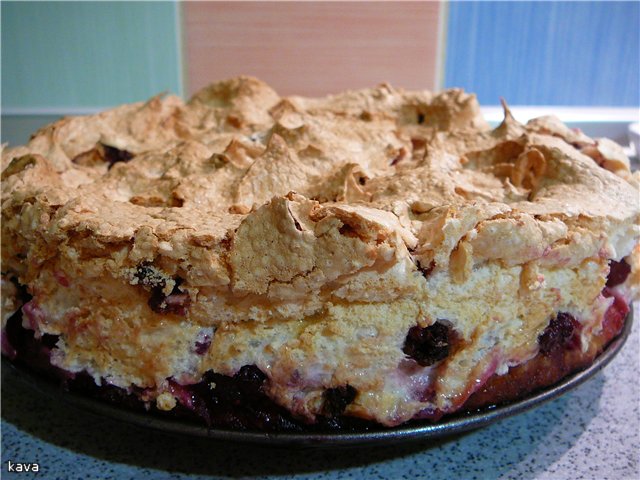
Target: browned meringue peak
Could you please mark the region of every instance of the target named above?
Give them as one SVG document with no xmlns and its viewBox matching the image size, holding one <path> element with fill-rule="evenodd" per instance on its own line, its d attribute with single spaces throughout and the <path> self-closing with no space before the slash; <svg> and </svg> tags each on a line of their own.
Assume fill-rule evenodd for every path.
<svg viewBox="0 0 640 480">
<path fill-rule="evenodd" d="M 321 205 L 298 195 L 292 194 L 286 197 L 274 199 L 251 214 L 241 223 L 234 236 L 229 255 L 229 262 L 232 273 L 232 291 L 236 294 L 266 294 L 273 299 L 302 300 L 322 296 L 324 289 L 335 290 L 349 283 L 350 276 L 373 268 L 379 276 L 401 262 L 406 270 L 416 270 L 410 259 L 404 242 L 411 242 L 410 234 L 400 235 L 401 228 L 396 217 L 390 213 L 374 209 L 336 204 Z M 397 297 L 399 291 L 416 291 L 415 279 L 409 274 L 388 282 L 385 298 L 390 299 Z"/>
<path fill-rule="evenodd" d="M 264 105 L 275 104 L 279 98 L 271 88 L 258 80 L 246 76 L 211 85 L 196 94 L 186 106 L 179 97 L 172 96 L 156 96 L 148 101 L 125 105 L 94 115 L 64 118 L 39 130 L 25 147 L 10 148 L 3 151 L 3 169 L 14 157 L 28 153 L 38 153 L 48 158 L 59 172 L 73 168 L 79 171 L 90 171 L 81 164 L 71 165 L 72 160 L 91 151 L 102 144 L 136 155 L 143 152 L 164 150 L 184 140 L 197 140 L 203 143 L 217 145 L 224 136 L 219 133 L 226 130 L 251 133 L 253 128 L 268 128 L 272 123 Z M 105 172 L 107 164 L 98 169 L 100 174 Z M 232 138 L 226 137 L 225 146 Z M 233 121 L 228 118 L 236 118 L 240 123 Z"/>
<path fill-rule="evenodd" d="M 367 178 L 389 170 L 396 159 L 410 148 L 409 142 L 400 140 L 391 125 L 367 124 L 329 115 L 321 117 L 311 117 L 305 114 L 295 119 L 299 124 L 293 123 L 291 116 L 282 117 L 269 132 L 265 151 L 258 155 L 237 186 L 235 208 L 249 208 L 263 204 L 274 195 L 283 195 L 293 190 L 310 197 L 325 200 L 335 200 L 345 197 L 345 190 L 354 190 L 351 178 L 358 174 L 360 178 Z"/>
<path fill-rule="evenodd" d="M 236 192 L 234 199 L 238 209 L 242 207 L 248 212 L 255 206 L 257 207 L 265 203 L 275 195 L 277 196 L 285 194 L 292 190 L 301 192 L 307 190 L 307 186 L 314 177 L 314 172 L 306 167 L 300 160 L 295 150 L 288 147 L 284 140 L 274 132 L 264 153 L 258 156 L 239 181 L 235 188 Z"/>
<path fill-rule="evenodd" d="M 431 91 L 413 92 L 405 92 L 401 89 L 395 88 L 388 84 L 384 83 L 374 88 L 369 88 L 358 90 L 349 90 L 324 97 L 315 98 L 292 96 L 282 100 L 281 104 L 287 104 L 288 108 L 314 115 L 314 114 L 330 112 L 339 114 L 342 116 L 355 118 L 365 121 L 374 121 L 384 119 L 395 119 L 398 111 L 406 98 L 411 97 L 412 101 L 428 103 L 434 95 Z M 274 114 L 284 106 L 280 105 L 274 109 Z"/>
<path fill-rule="evenodd" d="M 265 83 L 255 78 L 246 76 L 241 76 L 235 78 L 211 84 L 197 92 L 189 101 L 187 105 L 187 111 L 191 110 L 201 115 L 199 124 L 193 126 L 207 128 L 213 124 L 217 131 L 234 131 L 239 130 L 252 132 L 266 127 L 271 124 L 272 120 L 268 112 L 280 99 L 279 95 Z"/>
<path fill-rule="evenodd" d="M 526 198 L 527 192 L 507 180 L 515 169 L 516 158 L 524 149 L 515 139 L 522 136 L 524 129 L 508 114 L 504 122 L 493 131 L 478 131 L 469 129 L 437 132 L 429 138 L 424 158 L 409 168 L 397 169 L 389 173 L 367 181 L 363 189 L 372 204 L 400 213 L 395 206 L 399 200 L 407 204 L 413 214 L 418 215 L 438 206 L 449 205 L 464 205 L 471 201 L 488 202 L 509 202 Z M 514 174 L 518 181 L 523 175 Z"/>
<path fill-rule="evenodd" d="M 513 117 L 506 103 L 503 100 L 504 119 L 496 128 L 490 129 L 478 111 L 478 115 L 471 125 L 460 124 L 458 128 L 451 128 L 432 131 L 422 131 L 422 139 L 425 143 L 425 155 L 446 153 L 457 156 L 461 156 L 489 149 L 504 141 L 516 139 L 526 132 L 525 127 Z"/>
<path fill-rule="evenodd" d="M 507 114 L 504 123 L 489 135 L 483 135 L 475 142 L 493 147 L 456 156 L 451 153 L 455 148 L 460 152 L 467 144 L 465 135 L 458 132 L 457 137 L 464 139 L 448 152 L 432 149 L 421 164 L 414 169 L 372 179 L 364 188 L 374 206 L 395 212 L 404 226 L 410 228 L 419 240 L 414 257 L 425 267 L 433 262 L 441 268 L 450 265 L 456 272 L 468 272 L 473 265 L 488 260 L 499 260 L 506 264 L 523 263 L 546 256 L 545 263 L 561 260 L 574 266 L 600 248 L 611 253 L 624 250 L 618 236 L 638 237 L 637 227 L 618 231 L 609 241 L 603 238 L 600 232 L 619 228 L 629 218 L 639 219 L 638 193 L 632 185 L 621 181 L 605 169 L 595 167 L 594 163 L 562 140 L 553 136 L 529 134 Z M 514 139 L 499 141 L 500 134 L 521 135 Z M 453 278 L 464 278 L 458 273 Z"/>
<path fill-rule="evenodd" d="M 100 143 L 135 154 L 146 150 L 157 149 L 176 141 L 182 134 L 177 115 L 182 102 L 178 97 L 170 96 L 165 98 L 155 97 L 147 102 L 121 106 L 98 114 L 84 117 L 66 117 L 36 132 L 27 146 L 30 152 L 43 155 L 51 162 L 56 170 L 61 172 L 72 168 L 73 159 L 93 149 Z M 7 153 L 11 156 L 11 149 Z"/>
<path fill-rule="evenodd" d="M 585 146 L 594 144 L 594 140 L 585 135 L 580 129 L 570 128 L 557 117 L 553 115 L 546 115 L 529 120 L 526 125 L 528 131 L 542 134 L 555 136 L 563 139 L 566 143 L 570 144 L 579 149 Z"/>
<path fill-rule="evenodd" d="M 393 119 L 403 126 L 418 125 L 443 130 L 463 128 L 486 128 L 487 124 L 482 117 L 475 95 L 467 93 L 460 89 L 451 89 L 438 93 L 427 91 L 405 91 L 386 84 L 382 84 L 375 88 L 344 92 L 322 98 L 307 98 L 294 96 L 283 100 L 293 108 L 315 115 L 320 113 L 331 112 L 341 116 L 356 118 L 365 122 L 389 119 Z"/>
<path fill-rule="evenodd" d="M 595 138 L 593 144 L 585 145 L 580 151 L 584 154 L 592 158 L 600 166 L 626 179 L 630 179 L 631 172 L 629 160 L 621 146 L 607 138 Z"/>
<path fill-rule="evenodd" d="M 561 138 L 567 143 L 573 146 L 582 153 L 592 158 L 600 166 L 629 181 L 633 181 L 631 173 L 629 160 L 621 146 L 609 139 L 605 138 L 597 138 L 593 139 L 587 136 L 578 129 L 568 127 L 555 116 L 550 115 L 537 118 L 530 120 L 527 124 L 527 131 L 554 136 Z"/>
</svg>

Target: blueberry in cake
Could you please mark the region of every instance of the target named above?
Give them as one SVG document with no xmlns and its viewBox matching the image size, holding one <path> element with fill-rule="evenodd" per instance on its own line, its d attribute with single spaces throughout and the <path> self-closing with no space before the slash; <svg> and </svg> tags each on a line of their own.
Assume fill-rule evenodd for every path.
<svg viewBox="0 0 640 480">
<path fill-rule="evenodd" d="M 592 139 L 549 116 L 519 124 L 505 106 L 505 120 L 494 130 L 483 120 L 475 97 L 460 90 L 408 92 L 387 85 L 320 98 L 282 97 L 260 80 L 242 77 L 210 85 L 186 103 L 172 96 L 126 105 L 95 115 L 62 119 L 36 132 L 27 145 L 3 149 L 2 158 L 2 354 L 56 377 L 66 386 L 138 408 L 199 417 L 213 427 L 266 430 L 339 429 L 397 425 L 416 419 L 436 420 L 454 412 L 515 399 L 590 364 L 622 327 L 631 301 L 638 296 L 640 283 L 639 175 L 632 174 L 622 148 L 607 139 Z"/>
</svg>

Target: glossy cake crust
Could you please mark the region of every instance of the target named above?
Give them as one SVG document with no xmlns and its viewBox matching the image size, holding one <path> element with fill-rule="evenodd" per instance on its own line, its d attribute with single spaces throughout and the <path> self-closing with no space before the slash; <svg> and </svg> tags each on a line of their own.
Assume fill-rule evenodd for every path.
<svg viewBox="0 0 640 480">
<path fill-rule="evenodd" d="M 588 362 L 615 333 L 605 320 L 637 297 L 640 273 L 638 181 L 620 147 L 605 139 L 591 139 L 548 116 L 520 125 L 505 106 L 505 121 L 493 130 L 482 119 L 475 97 L 456 89 L 438 93 L 401 91 L 387 85 L 318 99 L 282 97 L 257 79 L 242 77 L 208 86 L 186 103 L 175 97 L 156 98 L 87 117 L 66 118 L 37 132 L 27 145 L 2 151 L 2 223 L 3 323 L 20 308 L 23 327 L 34 332 L 35 339 L 56 338 L 48 356 L 54 366 L 130 392 L 161 410 L 196 408 L 184 392 L 215 374 L 228 379 L 249 371 L 261 377 L 260 393 L 303 425 L 343 415 L 392 427 L 414 418 L 437 419 L 485 393 L 484 404 L 510 389 L 499 381 L 527 370 L 554 344 L 582 359 L 558 370 L 561 375 Z M 622 281 L 606 287 L 612 264 Z M 24 304 L 17 289 L 25 288 L 30 298 Z"/>
</svg>

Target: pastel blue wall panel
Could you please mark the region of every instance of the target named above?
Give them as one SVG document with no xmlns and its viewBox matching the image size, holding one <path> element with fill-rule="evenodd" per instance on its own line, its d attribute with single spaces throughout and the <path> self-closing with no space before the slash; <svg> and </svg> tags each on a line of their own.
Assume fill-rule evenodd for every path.
<svg viewBox="0 0 640 480">
<path fill-rule="evenodd" d="M 100 107 L 141 100 L 163 91 L 181 93 L 181 74 L 178 39 L 177 4 L 173 2 L 2 2 L 2 109 L 19 109 Z"/>
<path fill-rule="evenodd" d="M 640 105 L 640 2 L 450 2 L 447 31 L 445 86 L 459 86 L 477 93 L 481 104 L 498 104 L 501 96 L 512 104 L 547 105 L 636 106 Z"/>
</svg>

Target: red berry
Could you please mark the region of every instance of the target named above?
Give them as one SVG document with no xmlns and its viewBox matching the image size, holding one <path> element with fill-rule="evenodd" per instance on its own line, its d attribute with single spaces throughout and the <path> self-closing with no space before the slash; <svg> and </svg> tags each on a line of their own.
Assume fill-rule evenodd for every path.
<svg viewBox="0 0 640 480">
<path fill-rule="evenodd" d="M 452 338 L 450 327 L 440 321 L 436 321 L 433 325 L 423 328 L 415 326 L 410 329 L 407 335 L 403 349 L 403 352 L 422 366 L 428 366 L 446 358 L 449 354 L 450 346 Z"/>
<path fill-rule="evenodd" d="M 349 404 L 355 399 L 357 392 L 355 388 L 349 385 L 345 385 L 325 390 L 324 395 L 323 393 L 324 403 L 322 408 L 324 416 L 333 417 L 342 414 L 348 404 Z"/>
<path fill-rule="evenodd" d="M 612 337 L 619 333 L 622 328 L 625 319 L 629 311 L 629 307 L 625 301 L 620 296 L 616 295 L 607 287 L 605 287 L 602 293 L 604 297 L 608 298 L 613 297 L 614 301 L 606 311 L 603 322 L 603 329 L 608 335 Z"/>
<path fill-rule="evenodd" d="M 620 261 L 610 260 L 609 263 L 610 270 L 607 278 L 606 287 L 613 287 L 623 283 L 629 275 L 631 268 L 629 264 L 623 259 Z"/>
<path fill-rule="evenodd" d="M 540 348 L 540 352 L 544 355 L 549 355 L 556 350 L 563 347 L 572 346 L 575 333 L 579 324 L 573 316 L 565 312 L 559 312 L 556 316 L 552 318 L 549 324 L 538 338 L 538 343 Z"/>
</svg>

